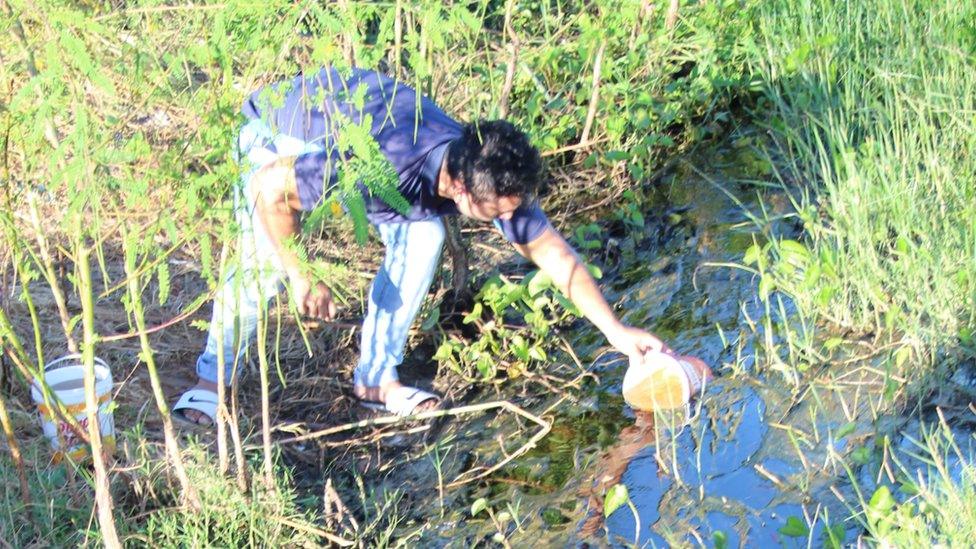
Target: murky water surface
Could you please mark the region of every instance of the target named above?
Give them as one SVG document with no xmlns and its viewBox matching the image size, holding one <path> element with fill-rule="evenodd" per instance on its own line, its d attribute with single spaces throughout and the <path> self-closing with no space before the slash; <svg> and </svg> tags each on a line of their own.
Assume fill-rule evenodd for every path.
<svg viewBox="0 0 976 549">
<path fill-rule="evenodd" d="M 491 485 L 455 492 L 444 505 L 455 512 L 446 517 L 439 533 L 421 540 L 430 545 L 465 545 L 486 542 L 501 528 L 512 546 L 783 546 L 821 546 L 824 518 L 847 516 L 833 493 L 850 493 L 842 466 L 833 457 L 850 450 L 850 440 L 870 430 L 866 402 L 826 393 L 805 399 L 793 394 L 778 374 L 759 375 L 754 368 L 755 323 L 761 316 L 761 306 L 754 294 L 756 281 L 745 271 L 711 264 L 737 261 L 754 240 L 753 230 L 737 201 L 756 206 L 755 190 L 737 185 L 735 174 L 716 166 L 699 172 L 682 168 L 659 184 L 645 209 L 645 229 L 606 227 L 612 239 L 604 253 L 609 275 L 602 283 L 628 323 L 649 328 L 682 353 L 698 355 L 719 374 L 693 412 L 694 418 L 637 416 L 623 402 L 619 389 L 627 362 L 610 353 L 591 363 L 604 342 L 583 322 L 573 343 L 596 378 L 586 380 L 583 399 L 563 402 L 554 409 L 554 430 L 533 450 L 493 477 Z M 608 489 L 619 482 L 627 486 L 633 507 L 622 506 L 604 521 L 603 500 Z M 500 417 L 467 423 L 472 440 L 492 431 L 511 432 L 511 418 Z M 514 516 L 518 525 L 500 526 L 482 514 L 472 519 L 467 512 L 472 500 L 486 496 L 496 518 Z M 474 453 L 475 459 L 491 463 L 499 444 L 491 440 Z M 798 520 L 813 527 L 800 536 L 787 523 Z M 848 433 L 838 441 L 829 434 L 844 424 Z M 784 202 L 775 196 L 765 196 L 768 205 Z M 446 464 L 460 471 L 471 463 Z M 429 485 L 430 479 L 417 478 L 417 485 Z M 464 441 L 465 434 L 456 432 L 454 441 Z"/>
</svg>

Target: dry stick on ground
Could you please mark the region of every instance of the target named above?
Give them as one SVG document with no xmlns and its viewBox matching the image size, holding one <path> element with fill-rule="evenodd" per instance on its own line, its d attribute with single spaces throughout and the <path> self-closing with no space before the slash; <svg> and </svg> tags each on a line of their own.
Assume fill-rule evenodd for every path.
<svg viewBox="0 0 976 549">
<path fill-rule="evenodd" d="M 0 396 L 0 421 L 6 437 L 12 460 L 14 463 L 19 479 L 21 491 L 21 495 L 28 518 L 30 518 L 31 501 L 30 492 L 23 460 L 13 429 L 7 410 L 5 401 L 1 393 Z"/>
<path fill-rule="evenodd" d="M 142 351 L 142 359 L 145 363 L 149 374 L 151 387 L 163 425 L 165 448 L 181 488 L 182 496 L 192 509 L 197 510 L 202 509 L 199 497 L 195 488 L 190 482 L 183 462 L 179 445 L 177 441 L 169 409 L 160 383 L 153 352 L 145 328 L 145 318 L 139 284 L 138 276 L 134 276 L 135 266 L 128 256 L 125 261 L 125 269 L 128 276 L 128 292 L 136 327 L 140 334 L 139 338 Z M 127 237 L 123 232 L 123 242 Z"/>
<path fill-rule="evenodd" d="M 56 303 L 60 319 L 69 351 L 73 354 L 78 353 L 78 346 L 71 333 L 70 324 L 71 316 L 67 309 L 67 302 L 56 273 L 45 235 L 41 225 L 35 197 L 32 192 L 28 197 L 31 224 L 35 233 L 35 236 L 42 261 L 41 270 L 51 290 Z"/>
<path fill-rule="evenodd" d="M 599 93 L 601 81 L 601 72 L 602 60 L 606 46 L 606 41 L 602 41 L 595 57 L 593 72 L 592 88 L 589 106 L 584 127 L 579 143 L 582 147 L 589 142 L 589 135 L 595 118 L 599 100 Z"/>
<path fill-rule="evenodd" d="M 529 450 L 551 430 L 552 424 L 507 401 L 495 401 L 487 403 L 464 406 L 443 410 L 439 410 L 402 417 L 394 416 L 363 420 L 318 431 L 282 440 L 278 444 L 283 444 L 303 441 L 370 426 L 396 424 L 408 421 L 416 421 L 449 416 L 453 416 L 501 408 L 530 420 L 540 426 L 540 430 L 521 447 L 493 466 L 470 478 L 463 478 L 474 473 L 478 469 L 473 469 L 466 471 L 447 484 L 446 488 L 451 488 L 472 482 L 490 475 Z"/>
<path fill-rule="evenodd" d="M 326 511 L 323 513 L 326 520 L 333 520 L 334 515 L 339 514 L 335 521 L 336 526 L 344 519 L 347 518 L 354 531 L 359 531 L 359 525 L 354 516 L 348 509 L 333 486 L 331 476 L 326 482 L 323 495 L 323 506 Z"/>
<path fill-rule="evenodd" d="M 83 332 L 82 355 L 85 401 L 92 460 L 94 464 L 95 474 L 95 492 L 98 521 L 105 545 L 110 548 L 121 548 L 113 517 L 113 504 L 105 458 L 102 445 L 98 413 L 99 404 L 95 389 L 94 349 L 95 345 L 93 292 L 90 262 L 90 249 L 79 241 L 76 245 L 79 276 L 78 280 L 82 306 L 82 318 Z M 79 235 L 82 229 L 78 228 Z"/>
</svg>

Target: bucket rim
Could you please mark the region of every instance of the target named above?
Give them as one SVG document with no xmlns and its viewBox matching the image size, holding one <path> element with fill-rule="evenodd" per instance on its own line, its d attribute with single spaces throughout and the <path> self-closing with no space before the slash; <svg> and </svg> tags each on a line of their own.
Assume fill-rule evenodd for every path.
<svg viewBox="0 0 976 549">
<path fill-rule="evenodd" d="M 72 354 L 66 355 L 51 361 L 45 364 L 44 371 L 57 369 L 64 366 L 54 367 L 61 363 L 73 360 L 80 362 L 83 360 L 83 355 L 79 353 L 74 353 Z M 97 356 L 93 357 L 95 363 L 109 369 L 108 364 L 102 359 Z"/>
<path fill-rule="evenodd" d="M 46 383 L 46 378 L 49 373 L 68 368 L 77 367 L 84 367 L 80 362 L 82 355 L 77 353 L 64 356 L 49 362 L 45 365 L 42 375 Z M 94 357 L 96 377 L 96 392 L 100 387 L 104 388 L 107 384 L 109 391 L 114 383 L 112 375 L 111 369 L 105 361 L 96 356 Z M 40 403 L 43 399 L 43 388 L 40 380 L 35 377 L 31 382 L 30 389 L 32 400 Z M 64 364 L 71 360 L 76 360 L 79 362 Z M 68 391 L 79 391 L 84 389 L 72 389 Z M 53 396 L 57 392 L 53 390 L 51 392 Z M 105 374 L 99 377 L 99 373 Z M 60 366 L 52 367 L 56 365 Z"/>
</svg>

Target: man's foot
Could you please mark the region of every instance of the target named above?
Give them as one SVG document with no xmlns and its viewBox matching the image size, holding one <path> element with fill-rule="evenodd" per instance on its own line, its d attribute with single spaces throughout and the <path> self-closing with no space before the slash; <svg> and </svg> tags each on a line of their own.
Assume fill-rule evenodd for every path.
<svg viewBox="0 0 976 549">
<path fill-rule="evenodd" d="M 361 385 L 355 385 L 353 391 L 355 396 L 362 401 L 366 402 L 387 403 L 387 396 L 397 389 L 409 388 L 398 381 L 390 381 L 378 387 L 368 387 Z M 422 401 L 413 408 L 413 414 L 436 410 L 440 407 L 441 399 L 433 395 L 432 397 Z"/>
<path fill-rule="evenodd" d="M 189 422 L 204 426 L 209 426 L 214 424 L 213 419 L 206 414 L 198 410 L 191 408 L 183 408 L 172 413 L 179 414 Z M 203 379 L 198 379 L 198 383 L 187 391 L 198 389 L 208 391 L 217 392 L 218 388 L 217 384 Z"/>
</svg>

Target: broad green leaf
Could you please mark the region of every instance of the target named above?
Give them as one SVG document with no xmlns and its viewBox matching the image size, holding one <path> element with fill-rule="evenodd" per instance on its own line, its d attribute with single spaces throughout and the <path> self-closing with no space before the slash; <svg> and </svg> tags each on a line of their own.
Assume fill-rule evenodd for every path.
<svg viewBox="0 0 976 549">
<path fill-rule="evenodd" d="M 536 271 L 529 280 L 527 286 L 529 295 L 533 297 L 551 287 L 553 283 L 551 277 L 547 274 L 540 271 Z"/>
<path fill-rule="evenodd" d="M 897 504 L 886 485 L 881 485 L 876 490 L 872 496 L 868 504 L 868 508 L 869 510 L 879 514 L 886 514 Z"/>
<path fill-rule="evenodd" d="M 863 447 L 858 448 L 851 452 L 851 458 L 856 464 L 863 465 L 869 462 L 871 458 L 871 450 L 867 447 L 861 446 Z"/>
<path fill-rule="evenodd" d="M 809 532 L 809 528 L 801 519 L 795 516 L 788 517 L 785 525 L 777 530 L 782 534 L 791 537 L 805 537 Z"/>
<path fill-rule="evenodd" d="M 845 539 L 846 530 L 842 522 L 828 526 L 826 531 L 827 537 L 825 541 L 825 547 L 832 549 L 840 549 Z"/>
<path fill-rule="evenodd" d="M 901 346 L 895 354 L 895 366 L 899 369 L 907 362 L 910 357 L 913 349 L 909 346 Z"/>
<path fill-rule="evenodd" d="M 436 326 L 439 320 L 440 314 L 440 308 L 438 307 L 432 310 L 427 316 L 422 323 L 421 328 L 424 331 L 428 331 L 432 329 Z"/>
<path fill-rule="evenodd" d="M 604 505 L 604 516 L 608 517 L 614 513 L 618 508 L 626 504 L 629 500 L 629 494 L 626 485 L 621 483 L 622 484 L 617 484 L 610 488 L 605 498 Z"/>
<path fill-rule="evenodd" d="M 758 262 L 762 253 L 762 247 L 757 244 L 752 244 L 746 251 L 743 257 L 743 263 L 746 265 L 750 265 L 754 264 Z"/>
<path fill-rule="evenodd" d="M 488 504 L 487 499 L 482 497 L 476 500 L 472 505 L 470 511 L 472 517 L 477 515 L 486 509 Z"/>
<path fill-rule="evenodd" d="M 836 440 L 842 439 L 855 431 L 856 427 L 856 422 L 851 422 L 844 425 L 838 429 L 834 436 Z"/>
<path fill-rule="evenodd" d="M 446 361 L 452 358 L 453 354 L 454 346 L 450 342 L 446 341 L 440 345 L 435 353 L 432 358 L 438 361 Z"/>
<path fill-rule="evenodd" d="M 767 275 L 762 277 L 759 284 L 758 289 L 759 296 L 762 301 L 767 301 L 771 292 L 775 289 L 775 283 L 771 276 Z"/>
<path fill-rule="evenodd" d="M 473 307 L 471 312 L 464 316 L 462 320 L 463 324 L 469 324 L 481 318 L 483 308 L 482 304 L 478 301 Z"/>
<path fill-rule="evenodd" d="M 547 356 L 543 348 L 537 345 L 530 348 L 528 352 L 529 356 L 534 359 L 543 362 L 547 360 Z"/>
<path fill-rule="evenodd" d="M 843 338 L 835 336 L 827 339 L 824 344 L 824 348 L 828 351 L 832 350 L 840 345 L 844 341 Z"/>
</svg>

